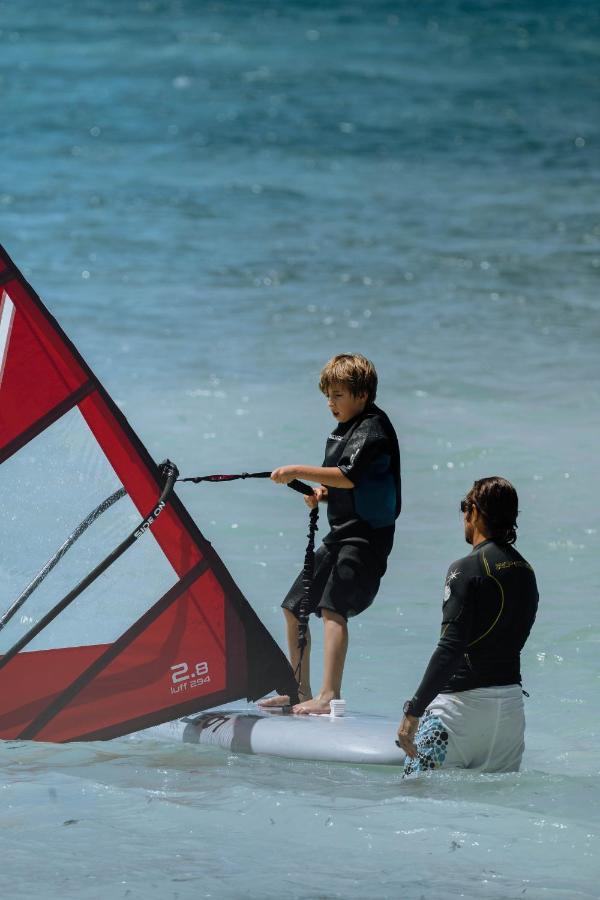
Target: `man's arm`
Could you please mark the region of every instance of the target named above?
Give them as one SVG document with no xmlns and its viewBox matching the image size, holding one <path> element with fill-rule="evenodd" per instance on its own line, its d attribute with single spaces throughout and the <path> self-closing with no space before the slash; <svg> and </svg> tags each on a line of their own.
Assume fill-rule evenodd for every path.
<svg viewBox="0 0 600 900">
<path fill-rule="evenodd" d="M 451 621 L 444 625 L 443 633 L 430 659 L 420 684 L 412 698 L 411 704 L 415 716 L 420 717 L 428 705 L 444 686 L 460 664 L 467 646 L 470 630 L 467 615 L 462 615 L 459 619 Z"/>
<path fill-rule="evenodd" d="M 405 706 L 405 713 L 398 730 L 398 745 L 402 747 L 410 757 L 414 758 L 417 752 L 414 740 L 420 718 L 428 705 L 444 686 L 460 664 L 468 644 L 473 614 L 472 606 L 469 602 L 469 595 L 472 585 L 471 578 L 459 572 L 453 573 L 451 567 L 446 583 L 446 593 L 449 594 L 443 608 L 442 635 L 430 659 L 420 684 L 412 698 Z"/>
<path fill-rule="evenodd" d="M 299 479 L 324 485 L 326 487 L 349 489 L 354 489 L 354 483 L 343 474 L 338 467 L 322 467 L 298 465 L 287 465 L 275 469 L 271 474 L 271 479 L 278 483 L 287 484 L 294 479 Z"/>
</svg>

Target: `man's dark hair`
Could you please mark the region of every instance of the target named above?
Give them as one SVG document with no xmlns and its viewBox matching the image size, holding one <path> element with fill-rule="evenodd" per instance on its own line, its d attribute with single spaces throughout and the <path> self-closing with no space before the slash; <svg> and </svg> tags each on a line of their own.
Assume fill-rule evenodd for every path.
<svg viewBox="0 0 600 900">
<path fill-rule="evenodd" d="M 491 476 L 476 481 L 464 500 L 468 507 L 475 505 L 483 517 L 489 537 L 497 543 L 514 544 L 516 540 L 518 505 L 518 495 L 513 485 L 507 480 L 498 476 Z"/>
</svg>

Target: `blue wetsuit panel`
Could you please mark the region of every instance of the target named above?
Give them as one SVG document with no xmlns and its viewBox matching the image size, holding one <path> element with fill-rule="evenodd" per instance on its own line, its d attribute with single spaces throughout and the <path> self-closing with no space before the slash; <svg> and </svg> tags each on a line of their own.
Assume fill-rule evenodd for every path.
<svg viewBox="0 0 600 900">
<path fill-rule="evenodd" d="M 356 513 L 374 529 L 392 525 L 395 521 L 397 496 L 396 483 L 390 467 L 391 463 L 391 455 L 381 454 L 372 461 L 361 479 L 354 489 L 354 501 Z"/>
</svg>

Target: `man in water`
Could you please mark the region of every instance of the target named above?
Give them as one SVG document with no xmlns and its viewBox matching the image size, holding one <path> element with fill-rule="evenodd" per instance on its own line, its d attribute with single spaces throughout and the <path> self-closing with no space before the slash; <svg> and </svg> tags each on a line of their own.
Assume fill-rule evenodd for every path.
<svg viewBox="0 0 600 900">
<path fill-rule="evenodd" d="M 473 547 L 472 553 L 450 565 L 445 582 L 441 637 L 414 696 L 403 705 L 404 716 L 398 730 L 398 745 L 406 751 L 405 775 L 443 767 L 475 768 L 485 772 L 518 771 L 523 753 L 525 725 L 520 670 L 520 652 L 526 641 L 535 618 L 538 604 L 538 592 L 533 568 L 515 549 L 518 507 L 517 492 L 508 480 L 495 476 L 476 481 L 460 506 L 464 519 L 465 540 Z"/>
</svg>

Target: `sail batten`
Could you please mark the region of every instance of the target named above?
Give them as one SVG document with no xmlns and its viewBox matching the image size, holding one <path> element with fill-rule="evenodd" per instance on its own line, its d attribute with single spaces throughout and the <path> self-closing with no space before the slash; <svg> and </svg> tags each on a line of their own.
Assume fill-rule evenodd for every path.
<svg viewBox="0 0 600 900">
<path fill-rule="evenodd" d="M 99 625 L 118 608 L 120 619 L 132 608 L 130 623 L 108 643 L 21 650 L 0 663 L 0 737 L 60 741 L 108 738 L 235 699 L 253 699 L 273 689 L 293 694 L 296 685 L 289 664 L 175 493 L 157 508 L 162 488 L 161 471 L 106 390 L 4 251 L 0 247 L 0 464 L 21 458 L 19 452 L 27 453 L 41 469 L 41 485 L 64 491 L 65 504 L 76 498 L 77 486 L 100 470 L 94 462 L 87 473 L 72 474 L 34 450 L 42 435 L 54 431 L 63 421 L 68 432 L 75 409 L 80 413 L 80 427 L 89 434 L 94 457 L 107 460 L 117 481 L 109 489 L 128 493 L 127 509 L 114 514 L 125 535 L 131 528 L 131 509 L 146 517 L 134 543 L 148 542 L 142 556 L 133 550 L 126 577 L 121 562 L 114 567 L 119 577 L 102 573 L 91 588 L 73 591 L 79 618 L 85 617 L 86 603 L 93 601 L 89 616 L 100 616 Z M 85 463 L 91 451 L 75 436 L 68 444 L 68 452 L 75 460 L 79 451 Z M 95 521 L 86 532 L 84 551 L 93 559 Z M 147 601 L 140 615 L 128 599 L 133 589 Z M 48 584 L 65 563 L 61 561 L 39 592 L 50 595 L 59 588 Z M 155 588 L 172 572 L 171 577 L 156 600 Z M 43 527 L 41 517 L 33 515 L 34 528 Z M 158 582 L 153 574 L 154 564 L 162 574 Z M 61 618 L 72 615 L 61 607 Z M 10 629 L 20 627 L 13 618 Z"/>
</svg>

